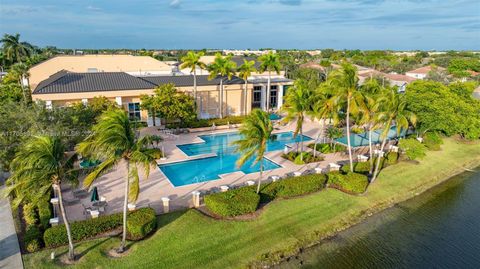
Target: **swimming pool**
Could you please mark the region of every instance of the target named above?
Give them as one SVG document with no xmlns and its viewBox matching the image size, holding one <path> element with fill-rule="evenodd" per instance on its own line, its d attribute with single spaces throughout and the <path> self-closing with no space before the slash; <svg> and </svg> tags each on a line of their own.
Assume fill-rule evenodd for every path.
<svg viewBox="0 0 480 269">
<path fill-rule="evenodd" d="M 195 156 L 205 154 L 216 154 L 213 156 L 192 160 L 159 165 L 159 169 L 164 173 L 174 186 L 180 186 L 219 179 L 220 175 L 240 171 L 246 174 L 260 171 L 260 164 L 252 165 L 253 160 L 249 160 L 242 167 L 237 168 L 235 164 L 241 154 L 235 153 L 235 147 L 231 143 L 241 138 L 240 133 L 234 132 L 228 133 L 198 136 L 205 142 L 200 143 L 180 145 L 176 146 L 189 156 Z M 275 134 L 275 139 L 267 143 L 267 152 L 279 150 L 283 150 L 285 145 L 300 141 L 300 135 L 293 139 L 293 132 L 287 132 L 283 133 Z M 281 167 L 281 166 L 265 158 L 264 161 L 264 170 L 270 170 Z M 312 140 L 310 137 L 304 136 L 304 141 Z"/>
</svg>

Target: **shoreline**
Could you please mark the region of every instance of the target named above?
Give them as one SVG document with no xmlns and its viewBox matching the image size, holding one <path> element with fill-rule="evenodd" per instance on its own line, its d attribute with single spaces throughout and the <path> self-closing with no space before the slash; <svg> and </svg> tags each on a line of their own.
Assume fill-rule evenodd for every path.
<svg viewBox="0 0 480 269">
<path fill-rule="evenodd" d="M 297 250 L 293 253 L 284 256 L 279 260 L 271 262 L 266 261 L 266 264 L 264 261 L 254 262 L 249 265 L 249 267 L 258 268 L 270 268 L 288 261 L 304 251 L 304 250 L 316 247 L 336 237 L 338 234 L 363 223 L 368 219 L 374 217 L 380 213 L 396 206 L 401 203 L 408 201 L 433 189 L 448 181 L 454 177 L 464 173 L 469 173 L 476 172 L 475 169 L 480 168 L 480 163 L 475 158 L 470 161 L 465 163 L 465 166 L 455 168 L 446 175 L 440 177 L 436 177 L 431 180 L 418 185 L 414 188 L 410 189 L 409 192 L 416 190 L 415 194 L 408 195 L 401 200 L 396 199 L 387 204 L 381 204 L 377 207 L 372 207 L 346 224 L 336 228 L 332 231 L 328 232 L 324 235 L 320 235 L 317 239 L 307 243 L 302 246 L 296 246 Z M 368 189 L 364 194 L 368 194 Z M 278 255 L 279 253 L 270 253 Z M 264 254 L 261 256 L 268 255 L 269 254 Z"/>
</svg>

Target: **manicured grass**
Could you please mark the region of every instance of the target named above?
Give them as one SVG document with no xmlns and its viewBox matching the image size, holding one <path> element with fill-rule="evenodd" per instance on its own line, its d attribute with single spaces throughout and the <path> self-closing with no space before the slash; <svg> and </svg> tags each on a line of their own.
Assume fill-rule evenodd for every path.
<svg viewBox="0 0 480 269">
<path fill-rule="evenodd" d="M 159 217 L 159 230 L 149 238 L 143 241 L 133 243 L 129 255 L 118 259 L 107 258 L 104 253 L 113 246 L 118 245 L 118 239 L 99 239 L 77 244 L 77 252 L 84 254 L 75 267 L 82 268 L 233 268 L 244 267 L 257 261 L 274 260 L 281 254 L 290 254 L 295 252 L 299 246 L 311 245 L 320 239 L 361 220 L 368 214 L 378 211 L 394 203 L 402 201 L 422 192 L 467 167 L 472 167 L 480 164 L 480 144 L 459 144 L 452 139 L 445 139 L 441 151 L 429 151 L 425 159 L 421 160 L 419 165 L 408 162 L 404 162 L 385 168 L 377 180 L 363 196 L 351 196 L 334 189 L 327 189 L 313 194 L 291 199 L 275 201 L 269 204 L 256 220 L 244 221 L 222 221 L 209 218 L 194 210 L 173 213 Z M 36 253 L 24 255 L 25 268 L 63 268 L 60 264 L 50 261 L 51 249 Z M 62 247 L 56 250 L 57 255 L 65 252 L 66 248 Z"/>
</svg>

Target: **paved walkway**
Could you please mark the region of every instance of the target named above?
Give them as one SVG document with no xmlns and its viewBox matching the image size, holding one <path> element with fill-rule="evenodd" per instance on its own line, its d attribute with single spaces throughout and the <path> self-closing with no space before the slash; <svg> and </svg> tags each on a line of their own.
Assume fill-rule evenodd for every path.
<svg viewBox="0 0 480 269">
<path fill-rule="evenodd" d="M 10 205 L 9 201 L 5 198 L 1 198 L 0 201 L 0 269 L 14 269 L 23 268 L 23 264 L 19 247 L 18 239 L 16 233 Z M 2 193 L 4 188 L 2 185 L 0 188 L 0 193 Z"/>
</svg>

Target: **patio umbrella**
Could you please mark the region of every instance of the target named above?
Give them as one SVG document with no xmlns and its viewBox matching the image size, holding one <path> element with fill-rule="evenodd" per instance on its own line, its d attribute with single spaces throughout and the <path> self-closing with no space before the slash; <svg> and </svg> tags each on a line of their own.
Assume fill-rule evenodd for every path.
<svg viewBox="0 0 480 269">
<path fill-rule="evenodd" d="M 97 188 L 96 185 L 93 189 L 91 197 L 91 202 L 95 202 L 99 201 L 99 197 Z"/>
</svg>

